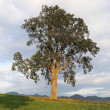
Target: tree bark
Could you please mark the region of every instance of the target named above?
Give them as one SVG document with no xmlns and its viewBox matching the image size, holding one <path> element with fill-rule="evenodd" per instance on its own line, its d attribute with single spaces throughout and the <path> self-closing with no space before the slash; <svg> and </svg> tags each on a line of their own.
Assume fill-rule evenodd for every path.
<svg viewBox="0 0 110 110">
<path fill-rule="evenodd" d="M 66 66 L 68 62 L 68 58 L 66 59 L 65 64 L 63 65 L 63 67 L 59 68 L 60 63 L 57 60 L 54 67 L 54 63 L 52 62 L 52 66 L 51 66 L 52 68 L 51 69 L 52 88 L 51 88 L 51 95 L 50 95 L 50 99 L 54 100 L 54 99 L 57 99 L 57 75 L 60 70 L 65 69 Z M 53 60 L 52 60 L 53 61 Z"/>
<path fill-rule="evenodd" d="M 55 100 L 53 99 L 57 99 L 57 71 L 55 70 L 51 73 L 52 79 L 52 85 L 51 92 L 50 99 Z"/>
</svg>

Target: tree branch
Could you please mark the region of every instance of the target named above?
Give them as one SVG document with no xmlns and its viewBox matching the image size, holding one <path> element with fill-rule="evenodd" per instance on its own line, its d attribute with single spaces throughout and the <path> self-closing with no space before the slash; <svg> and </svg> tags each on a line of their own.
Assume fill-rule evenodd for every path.
<svg viewBox="0 0 110 110">
<path fill-rule="evenodd" d="M 58 48 L 58 42 L 56 41 L 57 48 L 56 46 L 56 48 L 57 58 L 59 57 Z M 60 63 L 59 63 L 58 59 L 56 59 L 55 67 L 58 68 Z"/>
<path fill-rule="evenodd" d="M 65 69 L 68 62 L 69 56 L 68 56 L 63 67 L 59 68 L 58 71 Z"/>
</svg>

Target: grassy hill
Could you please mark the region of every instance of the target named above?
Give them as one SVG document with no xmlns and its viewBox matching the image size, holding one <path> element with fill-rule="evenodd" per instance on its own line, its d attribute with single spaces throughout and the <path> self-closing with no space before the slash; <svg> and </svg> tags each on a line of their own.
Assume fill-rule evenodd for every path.
<svg viewBox="0 0 110 110">
<path fill-rule="evenodd" d="M 0 110 L 110 110 L 110 103 L 101 103 L 91 102 L 76 100 L 67 99 L 63 99 L 53 100 L 55 101 L 50 100 L 47 98 L 32 97 L 20 96 L 12 95 L 4 94 L 0 94 Z"/>
</svg>

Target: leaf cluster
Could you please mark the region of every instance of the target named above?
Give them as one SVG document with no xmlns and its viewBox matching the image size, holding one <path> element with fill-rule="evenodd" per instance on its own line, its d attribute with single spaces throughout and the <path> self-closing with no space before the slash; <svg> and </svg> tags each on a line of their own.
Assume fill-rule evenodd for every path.
<svg viewBox="0 0 110 110">
<path fill-rule="evenodd" d="M 52 83 L 51 82 L 51 73 L 52 63 L 54 64 L 55 68 L 59 69 L 64 66 L 65 62 L 68 57 L 68 62 L 66 66 L 63 70 L 58 72 L 64 74 L 64 81 L 73 85 L 74 87 L 75 83 L 75 69 L 77 66 L 83 68 L 85 75 L 88 71 L 89 73 L 93 67 L 92 66 L 90 62 L 91 62 L 92 58 L 86 55 L 88 53 L 94 56 L 99 52 L 99 48 L 96 43 L 92 41 L 89 37 L 89 31 L 83 19 L 74 17 L 74 14 L 67 13 L 64 9 L 59 8 L 58 5 L 49 7 L 47 5 L 43 6 L 42 5 L 42 10 L 39 15 L 39 16 L 24 20 L 25 23 L 21 27 L 27 32 L 29 37 L 29 41 L 27 43 L 28 46 L 35 44 L 38 50 L 33 56 L 29 59 L 22 60 L 22 56 L 19 52 L 15 54 L 14 53 L 14 57 L 15 63 L 13 63 L 13 70 L 17 70 L 25 74 L 26 74 L 26 76 L 31 78 L 36 81 L 39 79 L 37 73 L 35 73 L 39 70 L 40 70 L 42 75 L 44 75 L 46 80 L 48 80 L 48 84 Z M 60 63 L 58 64 L 60 65 L 56 66 L 56 62 Z"/>
</svg>

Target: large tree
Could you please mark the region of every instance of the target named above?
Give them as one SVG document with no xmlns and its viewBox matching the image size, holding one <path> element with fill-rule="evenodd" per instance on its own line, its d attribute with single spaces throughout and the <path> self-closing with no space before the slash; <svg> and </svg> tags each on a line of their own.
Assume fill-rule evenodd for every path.
<svg viewBox="0 0 110 110">
<path fill-rule="evenodd" d="M 57 83 L 58 73 L 63 74 L 64 78 L 64 82 L 66 82 L 69 84 L 75 85 L 75 69 L 82 68 L 83 68 L 84 74 L 91 71 L 92 67 L 91 62 L 92 59 L 91 56 L 95 56 L 99 50 L 99 48 L 96 43 L 92 41 L 89 37 L 89 33 L 88 28 L 84 22 L 84 20 L 80 18 L 76 18 L 73 14 L 68 13 L 63 9 L 59 8 L 56 4 L 56 6 L 49 6 L 51 7 L 46 6 L 42 6 L 42 10 L 39 15 L 39 16 L 24 20 L 25 22 L 22 26 L 23 29 L 27 32 L 29 37 L 29 41 L 27 43 L 28 47 L 29 46 L 35 43 L 37 50 L 35 54 L 30 57 L 32 58 L 23 59 L 21 54 L 20 53 L 20 52 L 15 53 L 13 58 L 15 61 L 12 66 L 12 70 L 16 70 L 24 74 L 27 78 L 33 79 L 36 83 L 39 79 L 38 73 L 36 72 L 41 71 L 41 75 L 43 75 L 48 82 L 48 84 L 52 84 L 50 99 L 57 99 Z"/>
</svg>

